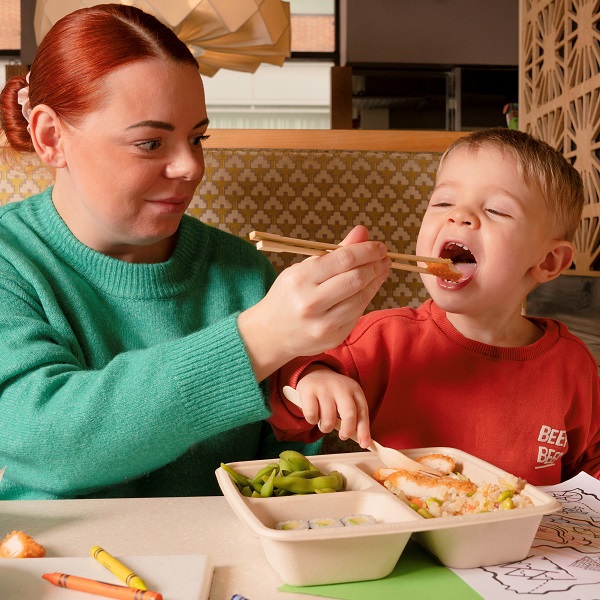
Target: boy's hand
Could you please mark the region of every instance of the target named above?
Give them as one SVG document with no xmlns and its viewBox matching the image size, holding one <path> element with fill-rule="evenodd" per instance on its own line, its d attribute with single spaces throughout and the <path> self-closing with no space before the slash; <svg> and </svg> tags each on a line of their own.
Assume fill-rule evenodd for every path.
<svg viewBox="0 0 600 600">
<path fill-rule="evenodd" d="M 302 408 L 305 419 L 311 424 L 318 424 L 320 430 L 325 433 L 333 431 L 338 414 L 342 424 L 339 433 L 340 439 L 344 440 L 352 438 L 356 440 L 362 448 L 367 448 L 371 442 L 368 405 L 363 390 L 357 382 L 346 376 L 335 372 L 321 364 L 308 367 L 297 384 L 296 388 L 302 400 Z"/>
</svg>

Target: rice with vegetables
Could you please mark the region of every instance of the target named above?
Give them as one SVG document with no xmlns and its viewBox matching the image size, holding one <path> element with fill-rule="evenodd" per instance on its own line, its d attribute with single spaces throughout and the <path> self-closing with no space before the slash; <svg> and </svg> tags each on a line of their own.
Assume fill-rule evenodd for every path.
<svg viewBox="0 0 600 600">
<path fill-rule="evenodd" d="M 522 492 L 526 482 L 514 476 L 508 474 L 498 479 L 497 483 L 485 483 L 479 486 L 469 480 L 462 474 L 451 471 L 435 477 L 412 471 L 385 469 L 378 469 L 373 477 L 425 518 L 438 518 L 521 508 L 533 505 L 531 499 Z M 426 457 L 421 457 L 420 462 L 427 465 Z M 439 457 L 435 457 L 439 465 Z"/>
</svg>

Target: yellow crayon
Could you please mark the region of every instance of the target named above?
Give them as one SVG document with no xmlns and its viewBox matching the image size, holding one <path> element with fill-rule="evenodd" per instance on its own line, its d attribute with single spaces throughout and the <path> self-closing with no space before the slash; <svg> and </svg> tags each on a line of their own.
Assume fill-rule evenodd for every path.
<svg viewBox="0 0 600 600">
<path fill-rule="evenodd" d="M 133 572 L 126 566 L 119 561 L 102 548 L 98 546 L 93 546 L 90 551 L 90 554 L 102 565 L 130 587 L 145 591 L 148 589 L 142 579 Z"/>
</svg>

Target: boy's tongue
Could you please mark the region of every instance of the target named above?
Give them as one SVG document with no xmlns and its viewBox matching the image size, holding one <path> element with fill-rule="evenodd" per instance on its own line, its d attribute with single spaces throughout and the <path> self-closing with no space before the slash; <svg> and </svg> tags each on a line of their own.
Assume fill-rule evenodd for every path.
<svg viewBox="0 0 600 600">
<path fill-rule="evenodd" d="M 464 262 L 462 263 L 458 262 L 454 264 L 455 268 L 462 273 L 462 277 L 460 281 L 463 281 L 472 277 L 475 273 L 477 269 L 477 263 L 473 263 L 469 262 L 469 263 Z"/>
<path fill-rule="evenodd" d="M 450 241 L 450 242 L 445 243 L 440 254 L 440 257 L 452 260 L 454 267 L 463 274 L 458 283 L 468 280 L 473 277 L 477 269 L 477 264 L 476 259 L 467 245 L 459 242 Z"/>
</svg>

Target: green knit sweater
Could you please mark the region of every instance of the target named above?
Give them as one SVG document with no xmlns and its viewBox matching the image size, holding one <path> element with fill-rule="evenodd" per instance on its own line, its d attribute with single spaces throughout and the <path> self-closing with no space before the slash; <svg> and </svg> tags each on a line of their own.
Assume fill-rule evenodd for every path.
<svg viewBox="0 0 600 600">
<path fill-rule="evenodd" d="M 186 216 L 181 223 L 177 245 L 171 259 L 161 264 L 131 264 L 100 254 L 77 241 L 52 205 L 50 191 L 0 208 L 0 466 L 7 466 L 0 488 L 0 499 L 45 499 L 49 498 L 206 495 L 219 493 L 214 473 L 220 462 L 247 460 L 280 453 L 265 419 L 270 415 L 264 386 L 258 385 L 237 326 L 237 314 L 260 300 L 275 278 L 272 266 L 250 243 Z"/>
</svg>

